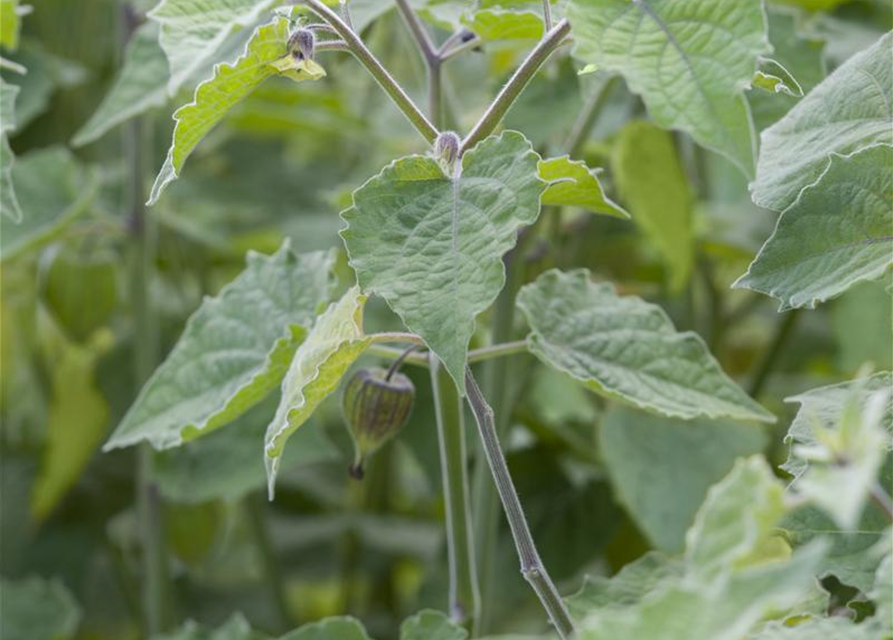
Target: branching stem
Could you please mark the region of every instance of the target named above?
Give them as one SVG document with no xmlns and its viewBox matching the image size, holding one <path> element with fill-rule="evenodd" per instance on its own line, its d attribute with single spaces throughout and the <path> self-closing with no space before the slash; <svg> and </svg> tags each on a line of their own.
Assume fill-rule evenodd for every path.
<svg viewBox="0 0 893 640">
<path fill-rule="evenodd" d="M 556 48 L 562 44 L 570 31 L 570 25 L 567 20 L 563 19 L 547 32 L 543 38 L 530 53 L 503 88 L 463 142 L 460 150 L 460 154 L 471 148 L 476 144 L 491 134 L 538 70 Z"/>
<path fill-rule="evenodd" d="M 467 367 L 465 376 L 468 401 L 476 420 L 485 455 L 514 540 L 520 562 L 522 575 L 535 591 L 561 639 L 569 638 L 576 630 L 562 598 L 557 590 L 539 556 L 503 454 L 495 428 L 493 412 L 482 395 L 471 370 Z"/>
<path fill-rule="evenodd" d="M 550 31 L 552 28 L 552 22 L 551 5 L 550 0 L 543 0 L 543 15 L 544 23 L 546 31 Z"/>
<path fill-rule="evenodd" d="M 327 23 L 339 34 L 350 52 L 363 64 L 373 77 L 396 105 L 424 138 L 431 144 L 435 141 L 439 132 L 435 127 L 380 62 L 365 45 L 362 40 L 344 19 L 320 0 L 293 0 L 297 2 L 302 2 Z"/>
</svg>

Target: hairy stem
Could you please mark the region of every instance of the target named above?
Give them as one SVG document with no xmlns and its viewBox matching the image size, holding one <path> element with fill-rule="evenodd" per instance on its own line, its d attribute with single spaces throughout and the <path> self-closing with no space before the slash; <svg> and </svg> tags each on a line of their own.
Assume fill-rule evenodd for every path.
<svg viewBox="0 0 893 640">
<path fill-rule="evenodd" d="M 362 40 L 344 20 L 339 15 L 320 0 L 293 0 L 305 4 L 338 33 L 350 51 L 370 73 L 395 104 L 404 114 L 422 136 L 431 144 L 435 141 L 439 132 L 374 55 L 365 45 Z"/>
<path fill-rule="evenodd" d="M 570 25 L 567 20 L 563 19 L 550 30 L 530 53 L 503 88 L 463 142 L 460 150 L 461 154 L 492 133 L 538 70 L 556 48 L 561 45 L 570 31 Z"/>
<path fill-rule="evenodd" d="M 543 0 L 543 18 L 546 31 L 552 30 L 552 22 L 551 5 L 550 0 Z"/>
<path fill-rule="evenodd" d="M 473 536 L 471 521 L 466 449 L 462 399 L 454 382 L 437 358 L 431 353 L 430 360 L 430 369 L 440 452 L 443 491 L 446 508 L 446 526 L 449 568 L 449 609 L 451 617 L 455 622 L 471 627 L 478 616 L 480 606 Z"/>
<path fill-rule="evenodd" d="M 417 45 L 426 66 L 428 89 L 429 116 L 434 126 L 438 128 L 442 126 L 442 93 L 441 70 L 441 58 L 439 52 L 433 43 L 428 32 L 416 13 L 410 6 L 407 0 L 397 0 L 397 7 L 409 29 Z"/>
<path fill-rule="evenodd" d="M 513 341 L 472 350 L 468 352 L 467 360 L 470 364 L 496 359 L 527 352 L 527 341 Z M 374 343 L 367 348 L 368 354 L 394 361 L 402 357 L 406 364 L 417 366 L 428 367 L 429 363 L 427 355 L 418 353 L 406 353 L 406 350 L 382 346 Z M 397 334 L 373 334 L 373 338 L 384 335 L 399 335 Z M 406 340 L 392 340 L 396 342 L 409 342 Z"/>
<path fill-rule="evenodd" d="M 471 371 L 468 367 L 465 376 L 468 401 L 476 420 L 481 440 L 494 483 L 508 521 L 520 562 L 522 574 L 539 598 L 559 636 L 563 639 L 569 638 L 575 631 L 574 624 L 560 595 L 540 559 L 499 443 L 495 427 L 493 412 L 482 395 Z"/>
</svg>

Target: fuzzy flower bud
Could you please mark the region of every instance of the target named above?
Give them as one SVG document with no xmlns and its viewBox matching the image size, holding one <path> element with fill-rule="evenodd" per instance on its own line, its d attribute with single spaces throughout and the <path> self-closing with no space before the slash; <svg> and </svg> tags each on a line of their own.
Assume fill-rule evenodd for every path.
<svg viewBox="0 0 893 640">
<path fill-rule="evenodd" d="M 435 155 L 449 166 L 452 166 L 457 157 L 461 142 L 460 138 L 455 132 L 449 131 L 444 131 L 439 134 L 435 142 L 434 149 Z"/>
<path fill-rule="evenodd" d="M 314 57 L 315 41 L 315 35 L 311 30 L 304 28 L 298 28 L 291 34 L 287 43 L 288 50 L 295 58 L 306 60 L 312 60 Z"/>
</svg>

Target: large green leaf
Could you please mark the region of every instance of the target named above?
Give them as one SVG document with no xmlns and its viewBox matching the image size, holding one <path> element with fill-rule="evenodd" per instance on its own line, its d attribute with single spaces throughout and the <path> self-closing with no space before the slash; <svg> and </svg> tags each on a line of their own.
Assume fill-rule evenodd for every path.
<svg viewBox="0 0 893 640">
<path fill-rule="evenodd" d="M 599 213 L 625 219 L 629 218 L 629 214 L 619 205 L 607 197 L 596 173 L 588 168 L 584 162 L 571 160 L 568 155 L 556 158 L 540 161 L 538 167 L 539 177 L 550 185 L 542 195 L 541 201 L 543 205 L 579 207 L 595 213 Z"/>
<path fill-rule="evenodd" d="M 167 83 L 169 72 L 164 53 L 158 43 L 158 25 L 150 22 L 141 26 L 134 34 L 125 52 L 123 65 L 110 89 L 90 118 L 72 138 L 73 146 L 82 146 L 93 142 L 118 125 L 153 108 L 164 106 L 168 101 Z"/>
<path fill-rule="evenodd" d="M 8 217 L 0 215 L 0 259 L 5 261 L 45 244 L 54 238 L 66 224 L 85 211 L 98 193 L 99 179 L 96 172 L 82 166 L 67 149 L 60 147 L 49 147 L 30 152 L 18 158 L 12 169 L 12 179 L 15 185 L 17 198 L 24 216 L 22 222 L 16 224 Z"/>
<path fill-rule="evenodd" d="M 755 180 L 751 187 L 754 201 L 759 205 L 780 211 L 794 203 L 803 188 L 813 183 L 825 172 L 832 153 L 847 155 L 876 143 L 893 143 L 893 67 L 889 64 L 893 42 L 893 33 L 888 33 L 871 47 L 848 60 L 796 105 L 785 117 L 762 133 L 762 146 Z"/>
<path fill-rule="evenodd" d="M 634 220 L 643 230 L 650 243 L 654 245 L 668 268 L 671 290 L 680 291 L 688 281 L 694 260 L 694 235 L 692 210 L 694 197 L 671 134 L 647 122 L 639 121 L 628 124 L 620 133 L 612 150 L 611 165 L 620 195 L 631 211 Z"/>
<path fill-rule="evenodd" d="M 836 616 L 825 618 L 813 618 L 793 626 L 780 622 L 769 623 L 766 627 L 753 635 L 748 636 L 748 640 L 886 640 L 885 636 L 881 635 L 882 628 L 873 619 L 857 624 L 846 616 Z"/>
<path fill-rule="evenodd" d="M 185 161 L 201 140 L 225 115 L 236 104 L 249 95 L 266 79 L 280 72 L 272 64 L 286 55 L 289 29 L 289 20 L 280 16 L 274 22 L 260 27 L 256 30 L 247 44 L 244 52 L 232 65 L 226 64 L 217 65 L 214 69 L 213 77 L 198 85 L 192 102 L 178 109 L 173 116 L 176 122 L 171 145 L 165 162 L 157 177 L 150 193 L 149 204 L 154 204 L 168 184 L 177 179 Z"/>
<path fill-rule="evenodd" d="M 803 190 L 797 200 L 781 214 L 774 232 L 743 276 L 734 285 L 768 294 L 779 300 L 781 310 L 797 307 L 814 308 L 817 303 L 839 295 L 858 281 L 881 278 L 893 261 L 893 145 L 875 145 L 846 156 L 833 154 L 826 170 L 816 182 Z"/>
<path fill-rule="evenodd" d="M 18 47 L 21 24 L 19 9 L 19 0 L 0 0 L 0 46 L 10 50 L 14 50 Z"/>
<path fill-rule="evenodd" d="M 773 421 L 774 417 L 748 396 L 724 373 L 699 336 L 691 332 L 677 333 L 668 317 L 659 307 L 634 296 L 619 296 L 611 284 L 591 282 L 588 270 L 577 270 L 566 273 L 551 269 L 519 292 L 518 302 L 532 329 L 527 341 L 530 350 L 545 363 L 569 374 L 602 395 L 624 401 L 643 409 L 685 419 L 699 417 L 729 417 L 748 420 Z"/>
<path fill-rule="evenodd" d="M 309 418 L 320 403 L 337 388 L 343 375 L 370 343 L 370 338 L 363 333 L 363 309 L 366 299 L 355 285 L 338 301 L 334 303 L 320 316 L 307 338 L 295 352 L 287 373 L 282 381 L 282 394 L 277 412 L 267 429 L 264 452 L 270 499 L 274 496 L 275 482 L 286 440 Z"/>
<path fill-rule="evenodd" d="M 148 441 L 157 449 L 173 447 L 207 433 L 230 422 L 262 399 L 279 384 L 287 369 L 292 356 L 312 324 L 317 310 L 330 297 L 332 253 L 324 252 L 295 255 L 286 244 L 271 257 L 249 252 L 246 269 L 214 298 L 207 298 L 190 319 L 176 346 L 148 381 L 104 448 L 108 450 Z"/>
<path fill-rule="evenodd" d="M 656 548 L 670 554 L 683 550 L 685 536 L 711 485 L 720 480 L 730 471 L 736 458 L 761 452 L 767 440 L 760 429 L 741 423 L 700 419 L 686 421 L 656 416 L 626 408 L 617 408 L 605 417 L 599 431 L 599 449 L 619 500 L 626 508 L 639 527 Z"/>
<path fill-rule="evenodd" d="M 475 325 L 475 316 L 489 307 L 506 281 L 502 256 L 515 245 L 518 227 L 534 222 L 540 210 L 540 196 L 545 186 L 536 173 L 539 158 L 523 135 L 510 131 L 488 138 L 464 154 L 453 175 L 448 175 L 438 161 L 428 156 L 411 156 L 395 161 L 354 193 L 354 206 L 341 213 L 348 226 L 341 233 L 362 290 L 381 295 L 410 329 L 420 335 L 432 351 L 441 359 L 463 394 L 467 347 Z"/>
<path fill-rule="evenodd" d="M 305 625 L 296 630 L 282 636 L 279 640 L 371 640 L 360 622 L 350 617 L 332 617 L 321 621 Z"/>
<path fill-rule="evenodd" d="M 576 56 L 585 62 L 622 73 L 632 91 L 641 95 L 651 115 L 658 124 L 690 133 L 698 143 L 726 155 L 750 177 L 753 173 L 756 152 L 755 137 L 748 104 L 743 94 L 758 68 L 758 57 L 770 51 L 765 16 L 761 0 L 593 0 L 573 0 L 567 11 L 573 28 Z"/>
<path fill-rule="evenodd" d="M 22 220 L 22 213 L 14 189 L 12 171 L 15 159 L 7 138 L 7 133 L 16 128 L 16 119 L 15 102 L 20 89 L 16 86 L 6 82 L 0 77 L 0 217 L 5 217 L 17 223 Z"/>
<path fill-rule="evenodd" d="M 35 576 L 20 580 L 11 580 L 0 577 L 0 615 L 2 636 L 2 640 L 68 640 L 74 637 L 81 615 L 80 609 L 70 592 L 59 579 L 48 580 Z"/>
<path fill-rule="evenodd" d="M 650 558 L 629 574 L 623 574 L 601 585 L 591 598 L 592 608 L 586 611 L 584 599 L 576 603 L 577 616 L 583 616 L 578 637 L 582 640 L 615 640 L 619 638 L 634 638 L 638 640 L 738 640 L 769 614 L 776 614 L 798 603 L 815 582 L 813 577 L 824 551 L 823 545 L 812 545 L 787 560 L 782 555 L 773 530 L 784 510 L 781 498 L 783 489 L 764 459 L 755 457 L 739 461 L 728 476 L 712 488 L 686 538 L 686 553 L 681 567 L 669 565 L 657 558 Z M 644 595 L 629 592 L 637 584 L 650 590 Z"/>
<path fill-rule="evenodd" d="M 400 640 L 465 640 L 468 636 L 467 630 L 455 624 L 444 614 L 438 611 L 430 610 L 424 610 L 402 621 L 400 628 Z"/>
<path fill-rule="evenodd" d="M 196 71 L 213 59 L 214 55 L 230 34 L 239 29 L 249 27 L 259 20 L 261 16 L 280 0 L 163 0 L 149 14 L 150 18 L 161 25 L 159 41 L 168 59 L 170 67 L 169 89 L 172 94 Z"/>
</svg>

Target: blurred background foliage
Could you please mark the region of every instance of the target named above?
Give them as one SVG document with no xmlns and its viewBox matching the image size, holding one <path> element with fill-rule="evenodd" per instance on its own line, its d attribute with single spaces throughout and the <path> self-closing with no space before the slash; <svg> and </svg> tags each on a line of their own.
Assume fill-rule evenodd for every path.
<svg viewBox="0 0 893 640">
<path fill-rule="evenodd" d="M 778 314 L 771 298 L 729 288 L 771 232 L 777 215 L 751 204 L 745 179 L 724 159 L 649 124 L 641 101 L 613 82 L 596 125 L 576 156 L 599 168 L 612 197 L 631 211 L 632 223 L 568 209 L 539 227 L 523 256 L 526 281 L 552 266 L 582 266 L 665 307 L 678 328 L 700 332 L 726 369 L 780 418 L 776 426 L 681 423 L 608 404 L 526 356 L 513 359 L 509 463 L 545 562 L 566 594 L 576 589 L 583 573 L 608 574 L 652 548 L 676 553 L 709 485 L 726 475 L 735 456 L 765 451 L 776 464 L 785 460 L 784 434 L 796 407 L 782 402 L 790 394 L 852 377 L 867 360 L 878 370 L 891 369 L 891 307 L 887 281 L 863 284 L 810 314 Z M 31 638 L 116 639 L 139 638 L 140 543 L 134 502 L 136 450 L 98 451 L 137 393 L 134 335 L 137 317 L 127 273 L 140 255 L 131 248 L 127 149 L 136 130 L 148 142 L 141 161 L 145 181 L 160 167 L 170 138 L 172 109 L 186 102 L 194 85 L 84 146 L 71 145 L 115 80 L 128 30 L 126 14 L 147 10 L 153 2 L 32 0 L 33 12 L 24 17 L 18 48 L 3 55 L 29 69 L 23 77 L 4 70 L 3 78 L 20 86 L 12 144 L 17 195 L 36 232 L 24 239 L 3 220 L 0 575 L 20 585 L 18 600 L 4 597 L 3 617 L 15 607 L 32 616 Z M 171 618 L 217 625 L 239 610 L 258 629 L 273 633 L 322 616 L 350 612 L 363 620 L 372 635 L 394 637 L 397 622 L 422 607 L 444 608 L 447 582 L 439 460 L 427 371 L 409 369 L 419 392 L 411 421 L 401 436 L 375 457 L 362 484 L 349 479 L 350 443 L 334 396 L 293 439 L 274 503 L 266 503 L 260 442 L 277 402 L 264 402 L 229 427 L 157 458 L 174 602 Z M 338 214 L 354 189 L 396 156 L 427 150 L 409 124 L 348 55 L 324 54 L 328 78 L 313 84 L 272 78 L 235 110 L 198 148 L 186 174 L 148 214 L 153 253 L 148 272 L 158 359 L 174 344 L 190 312 L 243 269 L 245 251 L 273 252 L 287 236 L 298 251 L 340 247 Z M 849 55 L 873 42 L 891 23 L 891 6 L 885 0 L 789 0 L 769 5 L 772 42 L 779 58 L 807 91 Z M 600 73 L 581 74 L 565 50 L 547 63 L 504 123 L 525 133 L 543 154 L 558 155 L 582 108 L 607 82 Z M 466 132 L 533 42 L 527 38 L 486 42 L 445 68 L 450 128 Z M 421 99 L 426 74 L 409 35 L 388 1 L 354 1 L 354 19 L 372 50 Z M 498 632 L 534 632 L 544 629 L 543 617 L 520 575 L 506 528 L 497 549 L 501 585 L 491 621 Z M 752 91 L 749 96 L 759 128 L 767 127 L 797 102 L 795 98 Z M 467 3 L 432 0 L 421 14 L 445 36 Z M 368 309 L 368 330 L 396 326 L 384 304 L 374 299 Z M 245 32 L 225 43 L 220 59 L 239 51 Z M 489 318 L 479 321 L 482 344 Z"/>
</svg>

